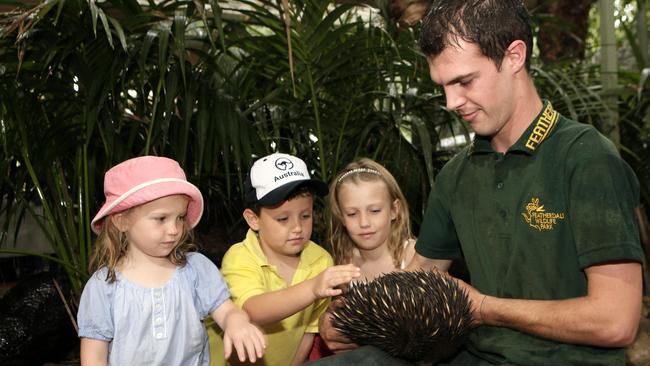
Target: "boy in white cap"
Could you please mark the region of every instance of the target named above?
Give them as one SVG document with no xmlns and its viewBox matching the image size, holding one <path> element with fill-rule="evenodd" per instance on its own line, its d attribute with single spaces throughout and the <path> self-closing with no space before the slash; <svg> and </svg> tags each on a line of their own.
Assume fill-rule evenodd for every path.
<svg viewBox="0 0 650 366">
<path fill-rule="evenodd" d="M 229 356 L 234 346 L 240 360 L 255 362 L 264 352 L 265 342 L 263 334 L 249 322 L 248 316 L 233 304 L 224 281 L 216 266 L 201 254 L 192 252 L 196 248 L 188 239 L 190 230 L 198 224 L 203 211 L 203 198 L 197 187 L 187 181 L 183 171 L 176 161 L 164 157 L 144 156 L 123 161 L 106 172 L 104 181 L 105 203 L 92 221 L 92 228 L 98 235 L 90 265 L 91 272 L 96 270 L 87 283 L 81 297 L 77 316 L 81 341 L 80 354 L 81 365 L 184 365 L 196 366 L 209 364 L 208 339 L 201 319 L 209 315 L 225 330 L 225 355 Z"/>
<path fill-rule="evenodd" d="M 232 246 L 223 257 L 222 272 L 230 289 L 234 302 L 248 313 L 254 323 L 262 327 L 267 336 L 268 347 L 264 356 L 258 364 L 268 366 L 299 365 L 307 359 L 315 335 L 318 331 L 318 319 L 328 306 L 330 296 L 340 295 L 342 290 L 337 287 L 348 283 L 360 275 L 360 269 L 352 265 L 333 266 L 333 261 L 329 253 L 310 240 L 312 229 L 314 195 L 325 196 L 328 190 L 326 183 L 311 178 L 304 161 L 292 155 L 277 153 L 258 159 L 251 168 L 246 183 L 248 207 L 244 210 L 243 215 L 250 228 L 244 240 Z"/>
</svg>

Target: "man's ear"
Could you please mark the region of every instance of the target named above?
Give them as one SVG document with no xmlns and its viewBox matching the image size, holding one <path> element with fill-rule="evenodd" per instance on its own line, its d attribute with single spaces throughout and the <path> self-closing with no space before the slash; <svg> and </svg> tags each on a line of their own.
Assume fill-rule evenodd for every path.
<svg viewBox="0 0 650 366">
<path fill-rule="evenodd" d="M 243 213 L 243 216 L 246 221 L 248 225 L 252 230 L 257 231 L 259 230 L 259 218 L 257 214 L 252 210 L 250 208 L 246 208 Z"/>
<path fill-rule="evenodd" d="M 126 213 L 124 212 L 119 212 L 121 213 L 114 214 L 110 216 L 110 219 L 115 227 L 121 232 L 125 232 L 128 230 L 129 226 L 129 221 L 127 216 L 126 218 Z"/>
<path fill-rule="evenodd" d="M 520 40 L 514 40 L 508 47 L 504 58 L 504 62 L 507 62 L 510 67 L 515 73 L 520 71 L 525 70 L 526 61 L 527 53 L 527 47 L 524 41 Z"/>
</svg>

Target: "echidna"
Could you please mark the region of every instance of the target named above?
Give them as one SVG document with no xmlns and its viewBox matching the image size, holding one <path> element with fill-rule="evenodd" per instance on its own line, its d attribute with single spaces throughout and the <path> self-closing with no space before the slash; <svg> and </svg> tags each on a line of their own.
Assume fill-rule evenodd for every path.
<svg viewBox="0 0 650 366">
<path fill-rule="evenodd" d="M 450 277 L 438 272 L 420 270 L 412 272 L 391 272 L 368 282 L 360 282 L 353 285 L 344 295 L 343 305 L 333 311 L 333 326 L 358 345 L 371 345 L 379 348 L 393 356 L 411 361 L 434 360 L 449 356 L 463 342 L 470 330 L 472 319 L 469 300 L 465 291 Z"/>
</svg>

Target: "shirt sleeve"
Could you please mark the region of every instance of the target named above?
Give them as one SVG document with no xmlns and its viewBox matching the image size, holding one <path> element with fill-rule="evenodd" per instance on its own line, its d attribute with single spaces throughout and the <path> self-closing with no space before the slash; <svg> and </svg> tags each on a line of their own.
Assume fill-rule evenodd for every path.
<svg viewBox="0 0 650 366">
<path fill-rule="evenodd" d="M 106 280 L 107 269 L 103 268 L 93 274 L 86 284 L 81 296 L 77 316 L 77 321 L 79 329 L 78 336 L 81 337 L 107 341 L 112 341 L 114 334 L 114 324 L 112 314 L 112 307 L 115 288 L 115 283 L 109 284 Z"/>
<path fill-rule="evenodd" d="M 445 197 L 450 197 L 444 191 L 444 173 L 445 169 L 443 168 L 429 195 L 425 212 L 420 229 L 415 248 L 417 253 L 427 258 L 434 259 L 453 259 L 461 257 L 460 245 L 456 231 Z"/>
<path fill-rule="evenodd" d="M 572 230 L 575 240 L 579 265 L 583 268 L 606 261 L 619 260 L 641 261 L 642 257 L 638 228 L 634 209 L 639 205 L 639 183 L 630 166 L 619 156 L 614 147 L 606 142 L 600 142 L 604 145 L 594 153 L 594 149 L 590 149 L 590 154 L 573 153 L 576 158 L 575 162 L 570 168 L 569 200 Z"/>
<path fill-rule="evenodd" d="M 231 297 L 230 293 L 223 277 L 214 263 L 200 253 L 187 253 L 187 263 L 188 269 L 194 276 L 195 280 L 195 304 L 201 317 L 205 317 Z"/>
<path fill-rule="evenodd" d="M 255 261 L 252 254 L 247 251 L 246 248 L 239 244 L 235 244 L 226 253 L 222 261 L 222 272 L 225 278 L 231 293 L 232 299 L 240 309 L 246 301 L 254 296 L 268 292 L 266 285 L 267 281 L 261 268 Z"/>
</svg>

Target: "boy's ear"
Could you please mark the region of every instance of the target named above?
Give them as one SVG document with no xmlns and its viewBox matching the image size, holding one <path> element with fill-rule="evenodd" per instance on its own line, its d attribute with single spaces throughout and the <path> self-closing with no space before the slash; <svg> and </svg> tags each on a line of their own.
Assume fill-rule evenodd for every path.
<svg viewBox="0 0 650 366">
<path fill-rule="evenodd" d="M 515 73 L 520 71 L 525 68 L 527 53 L 527 47 L 524 41 L 520 40 L 514 40 L 508 47 L 505 54 L 504 61 L 508 62 L 511 68 Z"/>
<path fill-rule="evenodd" d="M 391 207 L 391 220 L 395 220 L 397 217 L 398 213 L 400 209 L 401 204 L 399 199 L 396 199 L 392 202 Z"/>
<path fill-rule="evenodd" d="M 121 213 L 114 214 L 110 216 L 110 221 L 111 219 L 113 224 L 119 231 L 123 232 L 125 232 L 128 230 L 129 224 L 128 218 L 126 216 L 124 212 L 119 212 Z"/>
<path fill-rule="evenodd" d="M 257 214 L 252 210 L 248 208 L 246 208 L 243 213 L 243 216 L 246 221 L 248 225 L 252 230 L 257 231 L 259 230 L 259 218 Z"/>
</svg>

